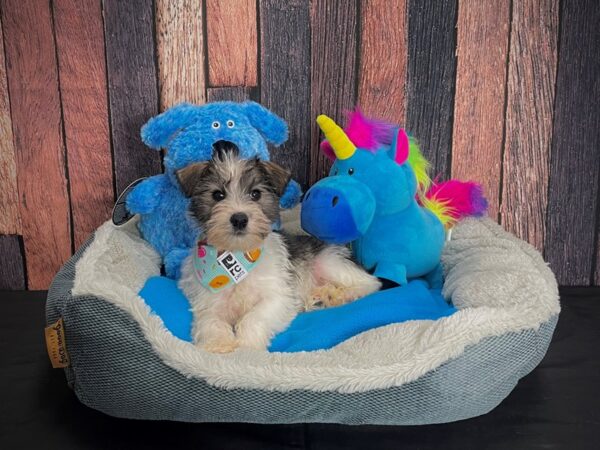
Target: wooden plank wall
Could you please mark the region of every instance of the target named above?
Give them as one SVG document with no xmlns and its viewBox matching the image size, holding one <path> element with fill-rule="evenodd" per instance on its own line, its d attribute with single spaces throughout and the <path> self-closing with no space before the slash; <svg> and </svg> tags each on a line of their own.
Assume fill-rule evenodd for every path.
<svg viewBox="0 0 600 450">
<path fill-rule="evenodd" d="M 138 136 L 141 125 L 159 112 L 181 101 L 258 100 L 290 122 L 290 140 L 272 151 L 273 159 L 287 166 L 305 188 L 327 174 L 330 163 L 318 151 L 321 136 L 313 118 L 323 112 L 342 122 L 345 112 L 357 104 L 368 114 L 404 125 L 420 142 L 436 176 L 474 179 L 484 184 L 493 219 L 543 252 L 562 285 L 600 285 L 600 84 L 597 77 L 600 72 L 600 11 L 595 0 L 503 0 L 484 2 L 473 0 L 224 0 L 0 0 L 0 289 L 46 289 L 58 268 L 109 215 L 116 195 L 134 179 L 161 171 L 161 154 L 145 147 Z"/>
</svg>

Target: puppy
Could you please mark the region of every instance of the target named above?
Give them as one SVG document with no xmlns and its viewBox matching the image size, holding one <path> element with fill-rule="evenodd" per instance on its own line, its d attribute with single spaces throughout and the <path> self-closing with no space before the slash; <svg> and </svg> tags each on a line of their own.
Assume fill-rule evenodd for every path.
<svg viewBox="0 0 600 450">
<path fill-rule="evenodd" d="M 191 199 L 190 214 L 202 232 L 197 245 L 183 263 L 179 286 L 190 301 L 194 318 L 192 334 L 194 343 L 210 352 L 225 353 L 240 347 L 256 349 L 266 349 L 273 335 L 285 328 L 299 311 L 312 308 L 318 301 L 326 306 L 338 305 L 374 292 L 380 288 L 380 282 L 351 261 L 349 249 L 341 246 L 329 246 L 309 236 L 292 236 L 272 231 L 272 226 L 279 218 L 279 200 L 290 178 L 290 173 L 272 162 L 239 159 L 236 147 L 217 152 L 212 161 L 193 164 L 176 173 L 182 190 Z"/>
</svg>

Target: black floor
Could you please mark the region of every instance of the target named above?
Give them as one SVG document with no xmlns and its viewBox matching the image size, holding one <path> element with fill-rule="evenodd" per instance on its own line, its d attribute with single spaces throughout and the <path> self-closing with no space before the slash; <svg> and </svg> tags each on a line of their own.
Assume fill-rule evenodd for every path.
<svg viewBox="0 0 600 450">
<path fill-rule="evenodd" d="M 497 408 L 486 416 L 451 424 L 415 427 L 345 426 L 312 424 L 303 425 L 199 424 L 130 421 L 110 417 L 81 405 L 67 386 L 62 371 L 50 369 L 43 339 L 45 292 L 0 292 L 0 449 L 78 449 L 97 448 L 170 450 L 176 448 L 211 449 L 367 449 L 385 448 L 402 449 L 596 449 L 600 448 L 600 288 L 571 288 L 562 290 L 562 311 L 557 330 L 547 356 L 538 368 L 520 382 L 512 394 Z"/>
</svg>

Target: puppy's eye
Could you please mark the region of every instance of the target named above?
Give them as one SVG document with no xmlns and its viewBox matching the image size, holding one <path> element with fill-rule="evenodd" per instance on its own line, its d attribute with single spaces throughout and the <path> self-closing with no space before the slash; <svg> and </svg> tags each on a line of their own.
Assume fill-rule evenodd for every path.
<svg viewBox="0 0 600 450">
<path fill-rule="evenodd" d="M 258 201 L 261 197 L 261 191 L 256 189 L 252 191 L 250 195 L 252 200 L 254 201 Z"/>
<path fill-rule="evenodd" d="M 226 196 L 224 192 L 219 190 L 215 191 L 212 194 L 213 199 L 218 202 L 224 200 Z"/>
<path fill-rule="evenodd" d="M 212 124 L 212 128 L 215 129 L 219 129 L 221 125 L 220 122 L 216 121 L 215 120 Z"/>
<path fill-rule="evenodd" d="M 229 128 L 233 128 L 235 126 L 235 122 L 232 120 L 228 120 L 227 123 L 227 127 Z"/>
<path fill-rule="evenodd" d="M 353 168 L 349 168 L 348 171 L 348 175 L 352 175 L 354 174 L 354 170 Z"/>
</svg>

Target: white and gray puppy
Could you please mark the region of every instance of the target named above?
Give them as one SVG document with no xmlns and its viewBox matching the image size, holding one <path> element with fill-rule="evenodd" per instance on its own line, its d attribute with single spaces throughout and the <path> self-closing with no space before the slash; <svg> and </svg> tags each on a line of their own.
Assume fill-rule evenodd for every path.
<svg viewBox="0 0 600 450">
<path fill-rule="evenodd" d="M 195 247 L 183 263 L 179 286 L 191 302 L 194 321 L 192 332 L 194 343 L 211 352 L 227 353 L 241 347 L 257 349 L 266 349 L 273 335 L 283 330 L 300 311 L 311 308 L 318 302 L 326 306 L 340 305 L 380 289 L 380 281 L 369 274 L 351 260 L 349 251 L 346 247 L 325 244 L 310 236 L 292 236 L 272 231 L 272 224 L 279 219 L 279 200 L 290 178 L 290 173 L 273 162 L 240 159 L 235 147 L 217 153 L 211 161 L 193 164 L 179 171 L 177 175 L 183 191 L 191 200 L 190 212 L 203 232 L 198 245 L 210 246 L 218 256 L 228 252 L 261 255 L 254 266 L 241 281 L 228 283 L 227 287 L 215 291 L 199 281 L 203 278 L 194 262 L 199 247 Z"/>
</svg>

